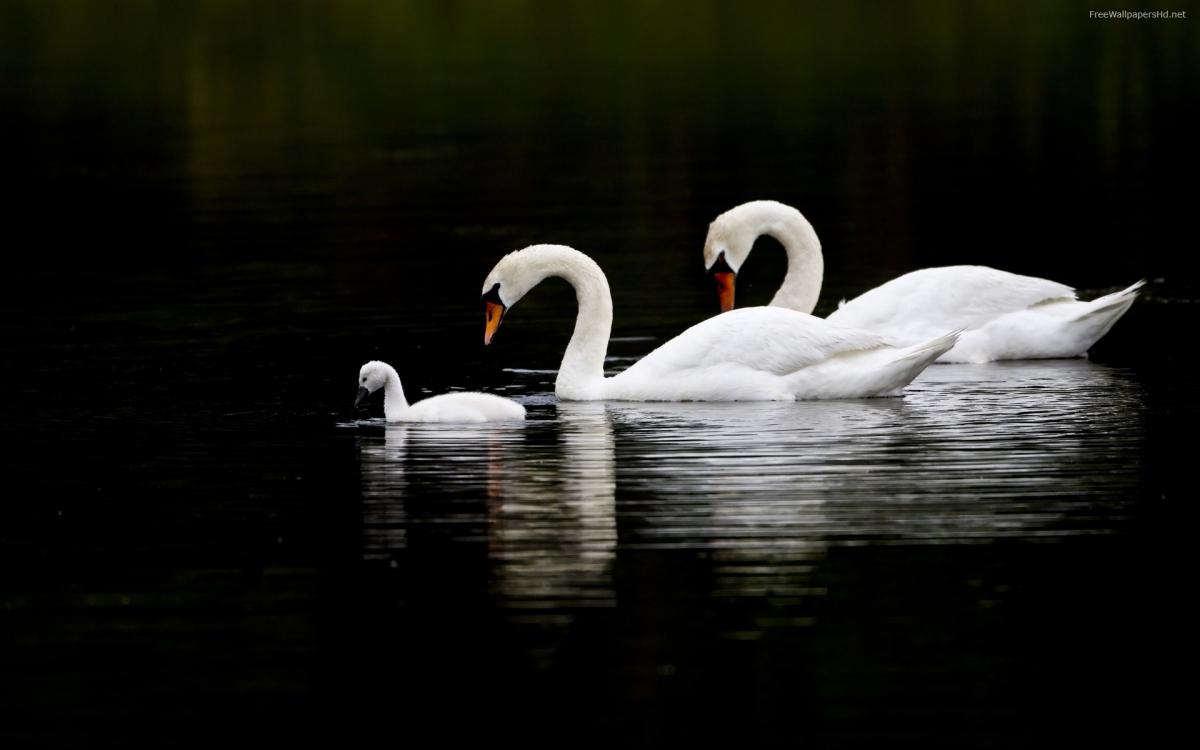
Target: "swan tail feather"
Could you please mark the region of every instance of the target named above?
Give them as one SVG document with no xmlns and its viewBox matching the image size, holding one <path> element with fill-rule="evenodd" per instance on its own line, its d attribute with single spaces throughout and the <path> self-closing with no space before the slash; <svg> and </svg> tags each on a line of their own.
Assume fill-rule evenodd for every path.
<svg viewBox="0 0 1200 750">
<path fill-rule="evenodd" d="M 965 329 L 955 329 L 928 341 L 902 349 L 894 361 L 898 362 L 914 360 L 931 363 L 940 356 L 954 347 L 962 333 Z"/>
<path fill-rule="evenodd" d="M 1120 291 L 1100 297 L 1089 302 L 1078 303 L 1081 307 L 1060 328 L 1059 337 L 1069 342 L 1064 346 L 1060 345 L 1050 353 L 1041 356 L 1082 356 L 1128 311 L 1146 282 L 1142 280 Z"/>
<path fill-rule="evenodd" d="M 1085 304 L 1088 308 L 1075 317 L 1078 320 L 1102 314 L 1111 314 L 1111 322 L 1113 322 L 1127 311 L 1146 283 L 1145 278 L 1120 291 L 1102 296 Z"/>
</svg>

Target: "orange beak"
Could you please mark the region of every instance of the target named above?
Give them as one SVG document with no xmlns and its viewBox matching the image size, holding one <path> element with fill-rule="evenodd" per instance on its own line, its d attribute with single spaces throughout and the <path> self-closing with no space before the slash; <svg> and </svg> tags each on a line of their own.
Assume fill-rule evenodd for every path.
<svg viewBox="0 0 1200 750">
<path fill-rule="evenodd" d="M 500 324 L 506 309 L 503 304 L 489 301 L 485 301 L 485 330 L 484 341 L 485 345 L 489 345 L 494 335 Z"/>
<path fill-rule="evenodd" d="M 716 284 L 722 313 L 728 311 L 734 308 L 734 297 L 735 291 L 736 273 L 727 271 L 711 273 Z"/>
</svg>

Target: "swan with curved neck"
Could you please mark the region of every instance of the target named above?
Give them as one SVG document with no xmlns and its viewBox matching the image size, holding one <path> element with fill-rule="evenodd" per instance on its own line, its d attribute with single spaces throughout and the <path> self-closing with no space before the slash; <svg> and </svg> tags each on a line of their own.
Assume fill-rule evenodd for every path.
<svg viewBox="0 0 1200 750">
<path fill-rule="evenodd" d="M 610 289 L 604 273 L 592 259 L 566 245 L 534 245 L 504 256 L 489 273 L 482 288 L 486 319 L 484 342 L 490 345 L 506 312 L 539 283 L 549 277 L 563 278 L 574 288 L 578 306 L 575 327 L 558 372 L 555 392 L 561 399 L 578 400 L 684 401 L 786 400 L 897 395 L 921 370 L 954 344 L 956 333 L 942 334 L 912 347 L 893 347 L 877 335 L 831 324 L 816 317 L 783 308 L 749 308 L 700 322 L 669 341 L 617 375 L 606 378 L 603 368 L 613 317 Z"/>
<path fill-rule="evenodd" d="M 526 417 L 524 407 L 514 401 L 490 394 L 471 392 L 463 392 L 438 395 L 410 405 L 405 396 L 397 371 L 387 363 L 379 361 L 371 361 L 360 367 L 359 386 L 355 406 L 360 407 L 370 394 L 383 388 L 385 420 L 389 422 L 420 422 L 473 423 L 495 421 L 522 420 Z"/>
<path fill-rule="evenodd" d="M 1145 281 L 1140 281 L 1123 290 L 1086 302 L 1078 300 L 1073 289 L 1061 283 L 980 266 L 952 266 L 912 271 L 844 303 L 826 318 L 829 322 L 871 330 L 901 344 L 910 344 L 950 328 L 964 330 L 955 347 L 941 356 L 940 362 L 983 362 L 1008 359 L 1080 357 L 1129 309 Z M 718 216 L 710 225 L 704 248 L 705 266 L 716 282 L 722 312 L 733 309 L 735 281 L 757 238 L 766 234 L 781 242 L 787 254 L 788 268 L 784 281 L 769 304 L 809 313 L 815 308 L 823 279 L 824 266 L 820 243 L 810 223 L 797 209 L 775 201 L 753 201 L 736 207 Z"/>
</svg>

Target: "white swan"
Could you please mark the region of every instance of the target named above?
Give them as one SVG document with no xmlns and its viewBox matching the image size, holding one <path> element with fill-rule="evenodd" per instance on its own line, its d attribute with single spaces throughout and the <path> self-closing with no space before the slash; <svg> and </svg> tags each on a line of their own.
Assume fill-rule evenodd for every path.
<svg viewBox="0 0 1200 750">
<path fill-rule="evenodd" d="M 980 363 L 994 360 L 1081 357 L 1130 307 L 1145 281 L 1140 281 L 1123 290 L 1086 302 L 1078 300 L 1073 289 L 1060 283 L 979 266 L 954 266 L 918 270 L 899 277 L 844 303 L 826 319 L 831 323 L 865 329 L 885 336 L 899 344 L 912 344 L 948 329 L 964 329 L 956 345 L 938 361 Z M 816 304 L 823 280 L 823 260 L 820 243 L 810 223 L 795 208 L 773 201 L 753 201 L 724 212 L 710 226 L 704 250 L 706 267 L 717 282 L 722 311 L 733 308 L 735 278 L 758 236 L 769 235 L 784 245 L 788 259 L 787 275 L 770 304 L 810 313 Z"/>
<path fill-rule="evenodd" d="M 519 403 L 496 395 L 474 392 L 463 392 L 438 395 L 411 405 L 407 402 L 398 374 L 392 366 L 380 361 L 371 361 L 361 367 L 359 375 L 359 387 L 355 405 L 359 406 L 371 394 L 383 387 L 385 419 L 389 422 L 479 423 L 494 421 L 521 420 L 525 419 L 525 408 Z"/>
<path fill-rule="evenodd" d="M 543 279 L 560 276 L 574 287 L 578 303 L 576 324 L 556 378 L 556 395 L 569 400 L 696 401 L 781 400 L 866 397 L 894 395 L 955 342 L 958 332 L 946 333 L 914 346 L 896 349 L 876 334 L 835 325 L 807 314 L 780 308 L 747 308 L 706 320 L 684 331 L 616 376 L 604 377 L 603 366 L 612 324 L 612 304 L 607 279 L 597 264 L 584 254 L 566 246 L 536 245 L 505 255 L 489 273 L 483 287 L 486 319 L 485 344 L 490 343 L 505 312 Z"/>
</svg>

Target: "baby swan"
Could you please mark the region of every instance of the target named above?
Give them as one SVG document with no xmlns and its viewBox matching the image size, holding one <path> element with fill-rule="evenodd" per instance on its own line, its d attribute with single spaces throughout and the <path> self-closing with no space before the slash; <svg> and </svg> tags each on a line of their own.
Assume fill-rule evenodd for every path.
<svg viewBox="0 0 1200 750">
<path fill-rule="evenodd" d="M 432 397 L 411 405 L 406 400 L 398 374 L 393 367 L 381 361 L 371 361 L 361 367 L 359 377 L 359 387 L 355 404 L 356 408 L 372 393 L 383 387 L 385 420 L 389 422 L 465 423 L 525 420 L 525 408 L 515 401 L 490 394 L 475 392 L 465 392 L 445 394 Z"/>
</svg>

